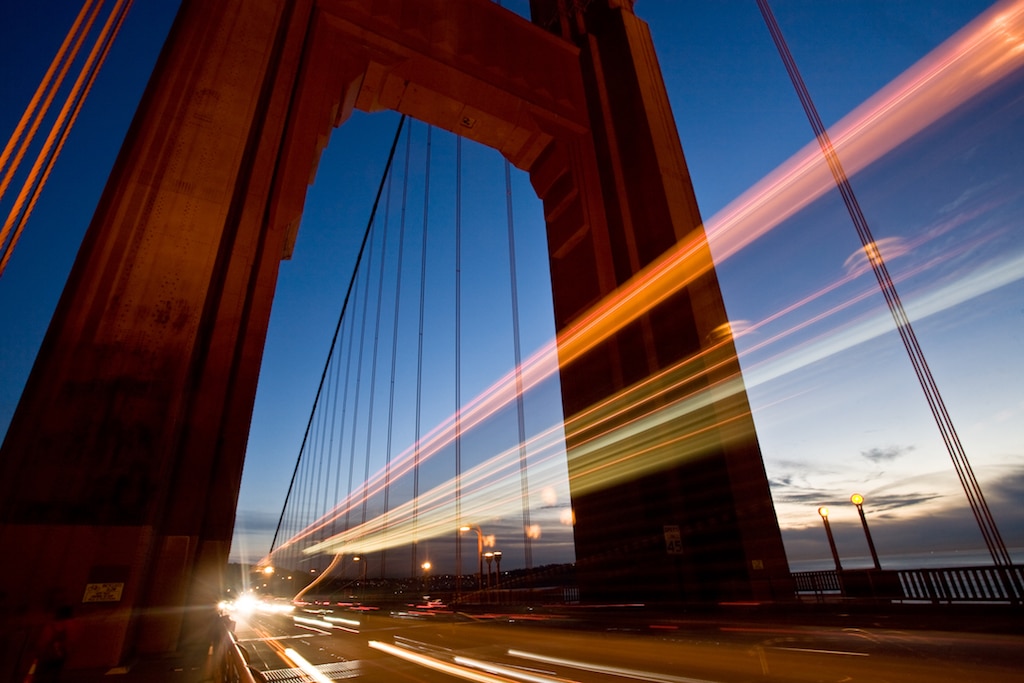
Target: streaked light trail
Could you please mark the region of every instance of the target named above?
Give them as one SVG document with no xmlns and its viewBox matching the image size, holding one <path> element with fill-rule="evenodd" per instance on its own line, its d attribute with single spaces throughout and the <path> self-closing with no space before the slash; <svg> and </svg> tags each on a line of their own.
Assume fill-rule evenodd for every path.
<svg viewBox="0 0 1024 683">
<path fill-rule="evenodd" d="M 566 366 L 711 269 L 713 260 L 719 264 L 834 187 L 833 178 L 814 141 L 704 223 L 707 242 L 697 235 L 684 240 L 606 298 L 522 364 L 522 392 L 532 391 L 561 365 Z M 1024 0 L 999 2 L 835 125 L 829 134 L 850 175 L 864 169 L 947 114 L 1024 67 Z M 594 433 L 572 456 L 597 458 L 583 470 L 592 474 L 594 487 L 602 485 L 598 473 L 628 454 L 615 455 L 617 443 L 630 438 L 630 450 L 644 452 L 644 472 L 660 467 L 653 453 L 673 440 L 643 445 L 642 434 L 653 427 L 688 420 L 687 433 L 672 438 L 689 438 L 698 454 L 702 435 L 718 429 L 717 439 L 727 438 L 727 421 L 695 421 L 694 416 L 715 402 L 727 401 L 746 385 L 754 387 L 892 330 L 892 320 L 886 315 L 878 315 L 754 365 L 741 378 L 732 376 L 670 404 L 662 414 L 648 413 L 608 433 Z M 331 539 L 332 553 L 358 540 L 359 553 L 454 531 L 452 511 L 443 501 L 452 495 L 452 481 L 420 496 L 418 522 L 410 521 L 411 510 L 392 509 L 388 529 L 378 528 L 379 520 L 371 520 Z M 315 536 L 343 512 L 412 470 L 417 451 L 421 463 L 454 441 L 454 415 L 394 458 L 389 470 L 376 473 L 358 493 L 354 493 L 283 546 Z M 939 290 L 908 301 L 907 309 L 914 319 L 930 315 L 1024 277 L 1024 257 L 1011 255 Z M 465 405 L 459 416 L 463 435 L 515 401 L 517 394 L 514 370 Z M 651 395 L 651 385 L 627 388 L 593 412 L 567 418 L 566 433 L 574 436 L 601 424 L 607 416 Z M 493 458 L 464 475 L 463 487 L 470 482 L 500 484 L 519 495 L 512 449 Z M 463 494 L 463 517 L 480 519 L 519 502 L 491 489 L 485 501 L 471 502 L 473 494 Z M 664 384 L 655 391 L 673 391 L 707 372 L 706 368 L 693 375 L 660 375 Z M 544 454 L 540 461 L 549 462 L 557 434 L 554 427 L 535 443 Z M 850 261 L 848 276 L 828 287 L 833 289 L 866 271 L 866 258 Z M 877 245 L 890 258 L 897 250 L 915 247 L 884 240 Z M 820 292 L 768 318 L 776 318 L 818 296 Z M 325 552 L 329 547 L 324 540 L 306 551 Z M 687 359 L 711 366 L 707 358 Z M 573 487 L 590 485 L 577 478 Z"/>
</svg>

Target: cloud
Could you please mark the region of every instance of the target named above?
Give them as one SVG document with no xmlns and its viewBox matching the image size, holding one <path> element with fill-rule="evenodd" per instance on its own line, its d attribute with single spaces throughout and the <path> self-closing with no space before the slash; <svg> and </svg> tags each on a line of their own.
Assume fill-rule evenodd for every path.
<svg viewBox="0 0 1024 683">
<path fill-rule="evenodd" d="M 903 447 L 899 446 L 891 446 L 884 448 L 872 448 L 865 451 L 861 451 L 861 456 L 874 463 L 888 462 L 893 461 L 914 450 L 914 446 Z"/>
<path fill-rule="evenodd" d="M 272 532 L 276 530 L 279 519 L 279 515 L 274 513 L 260 510 L 239 510 L 237 514 L 236 523 L 235 527 L 244 533 L 251 534 Z"/>
<path fill-rule="evenodd" d="M 973 563 L 990 564 L 981 532 L 961 491 L 954 494 L 929 492 L 928 477 L 914 479 L 918 492 L 888 492 L 880 490 L 865 492 L 864 507 L 883 568 L 917 566 L 922 554 L 935 554 L 929 563 L 957 560 L 962 565 L 966 557 Z M 1018 462 L 1002 465 L 1000 475 L 985 483 L 985 495 L 1000 532 L 1014 559 L 1019 563 L 1024 552 L 1024 507 L 1019 504 L 1024 486 L 1024 466 Z M 789 559 L 797 562 L 812 560 L 824 567 L 830 564 L 829 550 L 820 522 L 809 515 L 809 524 L 781 528 Z M 870 561 L 860 522 L 855 515 L 832 519 L 832 528 L 844 565 L 861 566 Z M 823 495 L 821 502 L 837 509 L 849 500 L 834 501 Z M 781 498 L 774 490 L 775 499 Z"/>
<path fill-rule="evenodd" d="M 907 253 L 911 249 L 901 237 L 886 237 L 869 244 L 867 249 L 859 249 L 851 254 L 844 263 L 844 268 L 850 275 L 859 275 L 871 270 L 871 260 L 883 261 L 890 261 Z"/>
<path fill-rule="evenodd" d="M 915 493 L 873 494 L 870 499 L 871 508 L 877 513 L 883 513 L 900 509 L 907 508 L 941 498 L 941 494 L 933 492 Z M 880 518 L 885 515 L 879 514 Z"/>
</svg>

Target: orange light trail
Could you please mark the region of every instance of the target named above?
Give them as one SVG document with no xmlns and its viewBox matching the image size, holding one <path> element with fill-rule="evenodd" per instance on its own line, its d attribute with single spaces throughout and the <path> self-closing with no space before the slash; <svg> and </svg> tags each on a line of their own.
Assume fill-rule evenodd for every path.
<svg viewBox="0 0 1024 683">
<path fill-rule="evenodd" d="M 1008 0 L 993 6 L 836 124 L 828 133 L 850 176 L 862 170 L 945 115 L 1024 66 L 1024 0 Z M 719 264 L 834 187 L 834 180 L 816 141 L 812 142 L 706 222 L 705 233 Z M 711 269 L 711 253 L 702 239 L 692 238 L 673 247 L 561 333 L 558 342 L 561 363 L 568 364 Z"/>
<path fill-rule="evenodd" d="M 522 362 L 522 392 L 527 393 L 552 375 L 558 364 L 565 367 L 713 268 L 712 250 L 719 264 L 834 187 L 834 181 L 815 141 L 811 143 L 704 223 L 706 238 L 691 234 L 567 327 L 560 335 Z M 854 175 L 975 96 L 1020 69 L 1024 63 L 1024 0 L 1005 0 L 981 15 L 840 121 L 828 132 L 849 173 Z M 374 475 L 358 493 L 351 494 L 326 515 L 288 541 L 282 548 L 325 528 L 359 498 L 380 492 L 389 479 L 393 481 L 455 441 L 454 414 L 392 460 L 392 468 Z M 517 395 L 514 369 L 470 402 L 461 411 L 461 431 L 466 434 L 514 401 Z M 877 320 L 851 337 L 821 345 L 832 349 L 846 348 L 882 331 Z M 989 287 L 1017 279 L 1019 264 L 1011 260 L 989 278 Z M 812 362 L 805 358 L 777 362 L 765 376 L 776 376 L 780 368 Z M 860 274 L 855 272 L 807 299 L 815 298 Z M 946 289 L 939 299 L 963 300 L 963 293 Z M 567 437 L 581 433 L 571 426 L 577 415 L 566 424 Z M 589 410 L 588 414 L 621 399 L 621 395 Z M 742 379 L 734 377 L 736 389 L 742 389 Z"/>
<path fill-rule="evenodd" d="M 891 327 L 883 313 L 851 326 L 842 334 L 826 333 L 795 351 L 788 351 L 748 368 L 743 378 L 734 372 L 707 386 L 701 385 L 681 397 L 675 394 L 732 361 L 726 356 L 713 363 L 709 354 L 722 351 L 721 344 L 671 366 L 566 421 L 566 439 L 573 444 L 571 481 L 575 491 L 595 490 L 628 477 L 639 477 L 696 456 L 736 436 L 729 427 L 747 412 L 746 403 L 741 398 L 745 385 L 752 387 L 887 332 Z M 368 552 L 452 532 L 454 481 L 449 481 L 419 497 L 420 519 L 414 519 L 411 501 L 393 510 L 388 524 L 381 516 L 308 548 L 305 552 Z M 513 514 L 520 501 L 510 448 L 464 474 L 466 487 L 476 489 L 467 494 L 465 511 L 476 520 Z M 979 268 L 973 276 L 951 283 L 912 308 L 921 318 L 1024 277 L 1024 255 Z M 539 483 L 556 482 L 561 472 L 557 457 L 561 452 L 556 441 L 539 447 L 548 454 L 537 469 Z M 831 316 L 872 292 L 868 290 L 829 310 Z M 774 337 L 773 342 L 809 325 L 805 321 Z M 290 544 L 325 526 L 321 524 L 289 540 Z M 558 439 L 554 427 L 541 437 Z M 818 297 L 835 288 L 831 285 L 818 292 Z M 764 320 L 749 327 L 754 330 L 764 324 Z M 915 274 L 916 269 L 906 272 L 905 278 Z M 815 322 L 827 314 L 813 316 Z"/>
</svg>

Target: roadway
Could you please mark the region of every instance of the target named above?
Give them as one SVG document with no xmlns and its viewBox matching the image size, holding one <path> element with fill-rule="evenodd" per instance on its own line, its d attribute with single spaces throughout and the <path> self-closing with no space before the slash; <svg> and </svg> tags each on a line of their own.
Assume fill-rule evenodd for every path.
<svg viewBox="0 0 1024 683">
<path fill-rule="evenodd" d="M 252 666 L 264 672 L 268 681 L 325 681 L 358 678 L 369 682 L 474 680 L 481 682 L 528 681 L 532 682 L 637 680 L 663 683 L 826 682 L 1000 681 L 1018 680 L 1024 668 L 1024 637 L 1011 626 L 1002 633 L 897 628 L 853 622 L 799 624 L 717 616 L 692 618 L 653 617 L 645 613 L 603 613 L 599 616 L 534 611 L 467 614 L 434 607 L 358 610 L 343 606 L 307 605 L 294 611 L 238 610 L 233 613 L 237 640 L 249 654 Z"/>
</svg>

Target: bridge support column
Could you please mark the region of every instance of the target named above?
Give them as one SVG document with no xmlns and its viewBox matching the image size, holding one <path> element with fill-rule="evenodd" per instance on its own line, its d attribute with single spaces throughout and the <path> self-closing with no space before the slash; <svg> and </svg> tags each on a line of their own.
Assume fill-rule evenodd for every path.
<svg viewBox="0 0 1024 683">
<path fill-rule="evenodd" d="M 268 225 L 268 202 L 313 0 L 185 1 L 153 76 L 86 237 L 4 443 L 0 463 L 0 545 L 5 549 L 4 586 L 9 601 L 22 600 L 26 609 L 67 603 L 85 625 L 69 666 L 113 666 L 132 654 L 174 652 L 184 634 L 206 636 L 213 606 L 220 597 L 220 577 L 227 560 L 253 400 L 279 263 L 288 241 L 288 225 Z"/>
<path fill-rule="evenodd" d="M 634 15 L 630 0 L 578 3 L 532 0 L 534 20 L 578 45 L 599 177 L 603 221 L 595 221 L 569 245 L 553 240 L 551 270 L 560 355 L 570 481 L 574 508 L 577 567 L 583 600 L 710 601 L 789 598 L 792 594 L 786 560 L 726 314 L 671 110 L 647 26 Z M 650 292 L 634 297 L 625 308 L 646 310 L 641 316 L 610 315 L 626 323 L 593 326 L 580 342 L 580 318 L 612 309 L 623 291 L 653 270 L 672 249 L 686 255 L 672 277 L 677 285 L 663 299 Z M 556 204 L 546 201 L 550 235 L 553 221 L 566 221 Z"/>
</svg>

